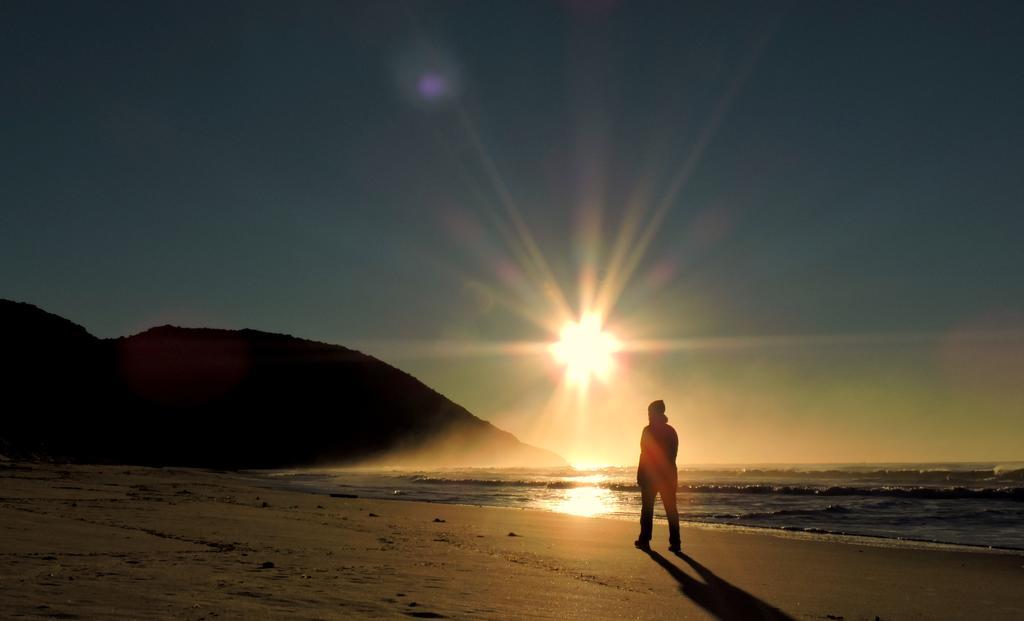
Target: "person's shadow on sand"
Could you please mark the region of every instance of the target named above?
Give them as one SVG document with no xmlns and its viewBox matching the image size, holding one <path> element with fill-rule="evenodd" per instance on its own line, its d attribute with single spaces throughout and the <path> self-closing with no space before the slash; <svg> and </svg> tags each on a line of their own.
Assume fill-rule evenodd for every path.
<svg viewBox="0 0 1024 621">
<path fill-rule="evenodd" d="M 795 621 L 789 615 L 720 578 L 708 569 L 681 551 L 675 555 L 688 563 L 705 582 L 697 580 L 688 575 L 684 571 L 661 555 L 651 550 L 644 551 L 676 580 L 682 593 L 713 616 L 722 621 L 768 620 L 775 621 Z"/>
</svg>

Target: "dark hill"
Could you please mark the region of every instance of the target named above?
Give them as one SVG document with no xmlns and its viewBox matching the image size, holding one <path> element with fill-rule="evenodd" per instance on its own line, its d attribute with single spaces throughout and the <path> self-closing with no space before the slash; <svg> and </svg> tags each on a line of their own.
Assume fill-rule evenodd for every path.
<svg viewBox="0 0 1024 621">
<path fill-rule="evenodd" d="M 26 304 L 0 300 L 0 336 L 5 344 L 0 370 L 5 404 L 0 433 L 4 452 L 20 455 L 41 455 L 89 461 L 186 465 L 228 468 L 263 468 L 372 461 L 421 465 L 548 465 L 565 463 L 557 455 L 525 444 L 475 416 L 406 373 L 365 354 L 339 346 L 251 330 L 186 329 L 164 325 L 124 339 L 96 339 L 79 325 Z"/>
</svg>

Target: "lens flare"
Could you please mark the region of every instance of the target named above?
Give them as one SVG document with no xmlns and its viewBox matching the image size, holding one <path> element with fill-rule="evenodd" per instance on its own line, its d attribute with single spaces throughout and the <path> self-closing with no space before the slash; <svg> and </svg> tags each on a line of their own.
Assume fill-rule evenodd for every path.
<svg viewBox="0 0 1024 621">
<path fill-rule="evenodd" d="M 440 74 L 436 72 L 426 72 L 420 76 L 417 82 L 417 90 L 421 97 L 426 100 L 435 100 L 443 97 L 448 94 L 449 88 L 448 81 Z"/>
<path fill-rule="evenodd" d="M 614 354 L 622 349 L 622 344 L 612 333 L 603 330 L 600 316 L 595 313 L 587 313 L 577 322 L 570 321 L 562 327 L 558 341 L 550 345 L 549 351 L 556 362 L 565 366 L 565 376 L 568 383 L 585 388 L 589 385 L 592 377 L 596 377 L 603 382 L 607 382 L 615 365 Z"/>
</svg>

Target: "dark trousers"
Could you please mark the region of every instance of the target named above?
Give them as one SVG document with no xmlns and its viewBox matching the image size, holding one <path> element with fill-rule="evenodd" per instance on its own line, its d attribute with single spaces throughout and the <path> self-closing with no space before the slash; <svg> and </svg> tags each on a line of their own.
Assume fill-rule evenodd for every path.
<svg viewBox="0 0 1024 621">
<path fill-rule="evenodd" d="M 666 485 L 661 487 L 647 486 L 641 486 L 641 492 L 642 500 L 640 541 L 648 542 L 652 539 L 654 505 L 657 494 L 661 495 L 669 525 L 669 539 L 670 545 L 680 545 L 679 519 L 676 501 L 676 489 L 674 485 Z"/>
</svg>

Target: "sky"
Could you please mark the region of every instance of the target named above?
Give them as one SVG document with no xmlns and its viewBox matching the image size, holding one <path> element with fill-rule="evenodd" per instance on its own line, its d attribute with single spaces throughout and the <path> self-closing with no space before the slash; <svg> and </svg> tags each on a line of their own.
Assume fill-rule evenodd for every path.
<svg viewBox="0 0 1024 621">
<path fill-rule="evenodd" d="M 359 348 L 409 372 L 477 415 L 579 464 L 634 462 L 648 402 L 661 397 L 681 438 L 681 463 L 802 463 L 1024 460 L 1024 118 L 1024 4 L 1017 2 L 388 2 L 31 2 L 0 4 L 0 297 L 30 302 L 109 338 L 163 324 L 260 329 Z M 548 350 L 563 323 L 595 311 L 620 344 L 607 377 L 573 385 Z"/>
</svg>

